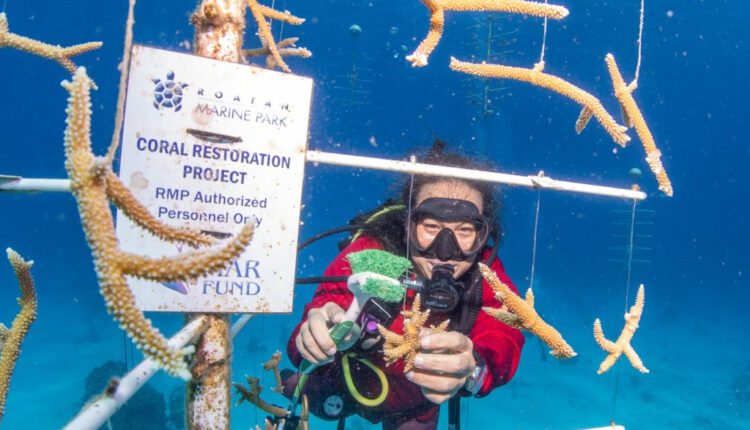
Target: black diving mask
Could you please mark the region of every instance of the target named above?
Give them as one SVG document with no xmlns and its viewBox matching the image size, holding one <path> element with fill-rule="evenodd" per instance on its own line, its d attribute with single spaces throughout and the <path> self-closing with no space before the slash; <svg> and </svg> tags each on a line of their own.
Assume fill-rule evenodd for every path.
<svg viewBox="0 0 750 430">
<path fill-rule="evenodd" d="M 473 261 L 477 254 L 484 246 L 489 237 L 490 229 L 489 219 L 482 215 L 476 205 L 466 200 L 446 198 L 428 198 L 413 209 L 407 224 L 410 249 L 421 257 L 443 261 Z M 463 224 L 458 226 L 458 235 L 450 228 L 442 228 L 426 246 L 421 246 L 417 236 L 417 226 L 429 218 L 441 222 L 458 222 Z"/>
</svg>

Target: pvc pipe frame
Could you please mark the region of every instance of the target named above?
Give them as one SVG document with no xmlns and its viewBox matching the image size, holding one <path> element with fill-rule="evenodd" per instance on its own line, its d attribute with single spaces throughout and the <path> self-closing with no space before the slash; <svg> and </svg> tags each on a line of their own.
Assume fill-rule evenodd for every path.
<svg viewBox="0 0 750 430">
<path fill-rule="evenodd" d="M 592 428 L 580 429 L 583 430 L 625 430 L 625 427 L 620 425 L 608 425 L 610 426 Z"/>
<path fill-rule="evenodd" d="M 97 430 L 106 423 L 113 414 L 137 392 L 159 369 L 154 361 L 147 358 L 127 374 L 121 378 L 114 393 L 110 395 L 104 395 L 94 402 L 84 407 L 75 418 L 66 425 L 62 430 Z M 167 342 L 170 347 L 178 349 L 187 345 L 203 331 L 206 317 L 201 315 L 186 325 Z M 236 335 L 254 315 L 250 314 L 243 314 L 230 328 L 231 338 Z"/>
<path fill-rule="evenodd" d="M 642 191 L 555 180 L 541 174 L 534 176 L 524 176 L 477 170 L 456 168 L 417 163 L 414 157 L 409 161 L 404 161 L 322 152 L 317 150 L 308 150 L 306 154 L 306 161 L 316 164 L 320 163 L 405 173 L 410 174 L 420 174 L 499 183 L 510 185 L 591 194 L 614 197 L 641 200 L 646 199 L 646 194 Z M 68 179 L 29 179 L 11 176 L 0 176 L 0 191 L 21 192 L 60 191 L 70 191 Z"/>
</svg>

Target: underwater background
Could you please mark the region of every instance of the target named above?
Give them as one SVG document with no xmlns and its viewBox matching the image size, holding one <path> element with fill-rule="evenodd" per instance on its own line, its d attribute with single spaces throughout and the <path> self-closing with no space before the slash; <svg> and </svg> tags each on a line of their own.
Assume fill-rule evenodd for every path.
<svg viewBox="0 0 750 430">
<path fill-rule="evenodd" d="M 613 339 L 621 328 L 627 287 L 625 245 L 632 202 L 615 198 L 502 187 L 504 236 L 499 256 L 521 292 L 529 286 L 536 203 L 541 198 L 534 286 L 537 309 L 580 354 L 576 359 L 561 363 L 533 338 L 528 338 L 515 379 L 485 398 L 462 401 L 464 429 L 574 429 L 603 426 L 613 420 L 629 429 L 750 429 L 750 317 L 746 309 L 750 293 L 750 228 L 747 215 L 750 150 L 748 115 L 750 52 L 750 1 L 646 1 L 642 64 L 636 98 L 654 135 L 676 192 L 671 199 L 659 193 L 634 130 L 628 148 L 618 148 L 597 122 L 576 136 L 573 126 L 581 106 L 557 94 L 518 81 L 477 79 L 448 69 L 449 58 L 531 67 L 539 58 L 543 19 L 498 13 L 446 12 L 445 32 L 427 67 L 415 69 L 404 59 L 426 35 L 429 14 L 420 1 L 322 1 L 276 0 L 274 7 L 307 19 L 303 26 L 283 26 L 284 37 L 294 36 L 314 53 L 312 58 L 287 60 L 294 73 L 314 79 L 309 149 L 401 160 L 430 146 L 436 136 L 448 142 L 448 148 L 491 163 L 501 172 L 532 176 L 542 170 L 552 178 L 626 188 L 633 183 L 628 171 L 635 166 L 644 172 L 638 182 L 649 198 L 638 204 L 634 260 L 630 284 L 630 307 L 638 284 L 646 284 L 646 307 L 632 344 L 652 373 L 640 374 L 623 358 L 605 375 L 595 373 L 605 355 L 591 336 L 594 318 L 601 318 L 606 336 Z M 49 429 L 63 426 L 87 400 L 102 392 L 109 377 L 121 374 L 142 359 L 106 312 L 72 194 L 64 193 L 0 194 L 0 247 L 11 247 L 32 260 L 40 307 L 13 374 L 2 429 Z M 67 92 L 58 84 L 70 75 L 54 62 L 10 49 L 0 49 L 0 174 L 64 179 L 63 138 Z M 94 40 L 105 42 L 101 49 L 76 57 L 100 86 L 92 95 L 94 151 L 104 154 L 112 133 L 127 2 L 27 2 L 9 0 L 4 7 L 12 32 L 63 46 Z M 557 1 L 571 11 L 566 20 L 549 22 L 545 70 L 596 94 L 610 112 L 620 117 L 603 58 L 613 52 L 627 82 L 635 69 L 640 1 Z M 306 165 L 300 240 L 344 224 L 351 218 L 374 207 L 396 192 L 406 175 L 350 168 Z M 240 382 L 245 374 L 261 376 L 265 388 L 274 380 L 259 367 L 277 348 L 285 353 L 287 339 L 315 287 L 298 285 L 292 315 L 258 315 L 233 341 L 232 380 Z M 161 373 L 112 420 L 112 429 L 182 429 L 183 383 Z M 135 9 L 134 43 L 191 53 L 193 30 L 187 20 L 195 5 L 191 2 L 140 0 Z M 338 237 L 320 240 L 298 254 L 297 276 L 317 276 L 336 254 Z M 0 262 L 0 320 L 9 325 L 17 311 L 17 284 L 9 265 Z M 250 428 L 265 416 L 246 403 L 232 409 L 232 428 Z M 176 314 L 149 314 L 157 327 L 168 336 L 178 330 L 184 319 Z M 349 419 L 346 428 L 379 428 L 359 419 Z M 259 45 L 250 21 L 244 47 Z M 335 429 L 335 423 L 312 419 L 312 429 Z M 264 399 L 285 406 L 283 398 L 265 389 Z M 483 108 L 485 84 L 490 89 L 487 109 Z M 354 23 L 362 29 L 356 37 L 349 30 Z M 444 409 L 439 428 L 448 428 Z"/>
</svg>

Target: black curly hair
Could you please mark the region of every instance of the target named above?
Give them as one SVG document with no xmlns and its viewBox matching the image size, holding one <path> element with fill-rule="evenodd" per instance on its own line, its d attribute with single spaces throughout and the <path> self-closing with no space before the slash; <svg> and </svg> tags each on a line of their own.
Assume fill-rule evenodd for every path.
<svg viewBox="0 0 750 430">
<path fill-rule="evenodd" d="M 483 215 L 490 220 L 492 227 L 491 235 L 498 241 L 502 236 L 502 230 L 499 220 L 501 205 L 499 198 L 495 198 L 493 185 L 487 182 L 427 175 L 414 175 L 413 179 L 408 179 L 397 196 L 389 199 L 383 204 L 372 210 L 356 217 L 350 221 L 350 225 L 363 225 L 359 233 L 379 240 L 387 251 L 401 255 L 406 255 L 405 223 L 409 206 L 414 207 L 420 191 L 425 185 L 446 181 L 453 181 L 463 183 L 480 192 L 483 200 Z M 431 149 L 418 159 L 420 163 L 442 166 L 478 170 L 488 168 L 461 155 L 444 151 L 446 145 L 444 141 L 436 139 Z"/>
</svg>

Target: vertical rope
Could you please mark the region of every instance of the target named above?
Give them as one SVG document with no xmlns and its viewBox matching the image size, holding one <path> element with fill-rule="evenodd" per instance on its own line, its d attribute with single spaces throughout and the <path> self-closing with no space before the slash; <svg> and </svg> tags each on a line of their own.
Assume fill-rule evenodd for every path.
<svg viewBox="0 0 750 430">
<path fill-rule="evenodd" d="M 628 312 L 629 295 L 629 291 L 631 279 L 632 267 L 633 252 L 634 246 L 634 228 L 635 224 L 636 206 L 637 202 L 634 198 L 631 211 L 631 222 L 630 229 L 628 250 L 627 267 L 626 285 L 625 304 L 625 308 L 624 312 Z"/>
<path fill-rule="evenodd" d="M 644 23 L 644 12 L 645 0 L 641 0 L 640 16 L 639 29 L 639 34 L 637 43 L 638 45 L 638 55 L 636 68 L 633 82 L 637 83 L 639 76 L 639 72 L 641 64 L 642 56 L 642 39 Z"/>
<path fill-rule="evenodd" d="M 127 370 L 130 370 L 130 367 L 128 363 L 128 357 L 127 340 L 126 335 L 124 330 L 122 331 L 121 332 L 122 343 L 123 349 L 123 360 L 125 364 Z"/>
<path fill-rule="evenodd" d="M 279 33 L 277 39 L 277 41 L 281 41 L 282 40 L 284 25 L 285 22 L 283 21 L 284 20 L 280 21 L 280 26 Z M 283 1 L 282 10 L 285 11 L 286 11 L 286 0 Z"/>
<path fill-rule="evenodd" d="M 414 184 L 414 173 L 412 173 L 410 177 L 410 185 L 408 201 L 407 209 L 406 230 L 407 234 L 406 241 L 406 258 L 410 260 L 410 240 L 411 226 L 408 224 L 411 222 L 412 206 L 412 200 Z M 406 295 L 405 293 L 402 302 L 402 310 L 404 310 L 406 305 Z M 413 154 L 410 158 L 411 163 L 417 161 Z"/>
<path fill-rule="evenodd" d="M 546 45 L 547 30 L 548 24 L 548 19 L 545 15 L 543 27 L 543 37 L 541 51 L 539 63 L 544 65 L 544 57 Z M 547 0 L 545 0 L 545 4 L 547 4 Z"/>
<path fill-rule="evenodd" d="M 629 300 L 629 292 L 631 279 L 634 244 L 634 232 L 636 209 L 637 200 L 634 199 L 632 204 L 630 230 L 627 257 L 625 304 L 625 308 L 624 312 L 627 313 Z M 611 421 L 614 422 L 616 410 L 616 405 L 618 394 L 620 375 L 620 366 L 617 366 L 615 384 L 613 391 L 612 408 Z"/>
<path fill-rule="evenodd" d="M 107 164 L 111 164 L 114 158 L 117 149 L 119 145 L 122 128 L 125 100 L 125 95 L 129 71 L 129 66 L 132 47 L 134 18 L 134 7 L 136 0 L 129 0 L 128 17 L 127 16 L 123 53 L 122 61 L 118 67 L 121 73 L 120 78 L 114 128 L 112 139 L 106 156 Z"/>
<path fill-rule="evenodd" d="M 538 194 L 537 199 L 535 219 L 534 226 L 533 243 L 532 252 L 532 258 L 530 278 L 529 288 L 533 287 L 537 249 L 538 225 L 540 210 L 541 190 L 537 189 Z"/>
</svg>

